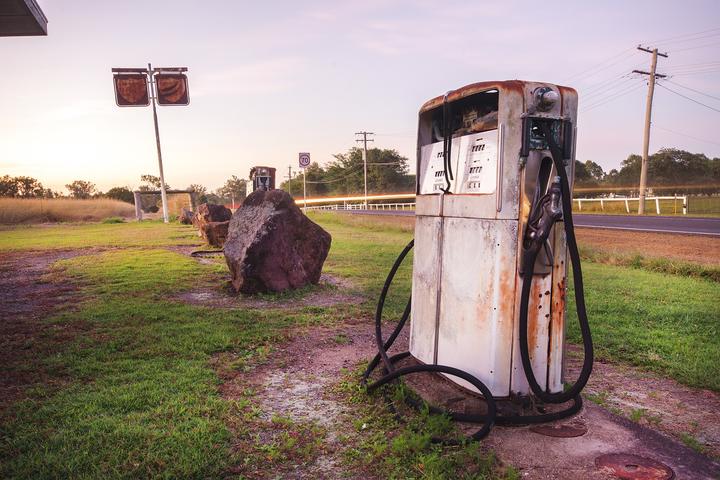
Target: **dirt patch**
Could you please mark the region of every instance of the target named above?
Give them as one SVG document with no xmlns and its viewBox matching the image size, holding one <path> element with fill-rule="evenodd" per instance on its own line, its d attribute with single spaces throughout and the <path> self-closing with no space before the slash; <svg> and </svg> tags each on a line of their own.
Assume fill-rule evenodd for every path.
<svg viewBox="0 0 720 480">
<path fill-rule="evenodd" d="M 27 388 L 40 384 L 47 385 L 59 381 L 55 375 L 51 377 L 37 364 L 39 358 L 43 358 L 61 349 L 63 344 L 85 331 L 84 325 L 78 322 L 49 324 L 43 321 L 48 317 L 72 306 L 77 294 L 77 285 L 64 279 L 57 278 L 57 272 L 51 272 L 51 265 L 57 261 L 90 253 L 96 250 L 53 250 L 40 252 L 0 253 L 0 310 L 2 314 L 0 325 L 0 363 L 3 367 L 3 373 L 0 377 L 0 414 L 12 403 L 20 399 Z"/>
<path fill-rule="evenodd" d="M 297 292 L 291 292 L 279 295 L 249 295 L 235 294 L 226 284 L 215 287 L 207 286 L 180 293 L 173 298 L 178 301 L 190 304 L 218 308 L 258 308 L 262 309 L 273 308 L 288 309 L 312 306 L 317 307 L 326 307 L 344 304 L 355 304 L 365 301 L 363 297 L 358 294 L 350 293 L 351 284 L 345 280 L 326 274 L 322 274 L 318 286 L 309 286 Z"/>
<path fill-rule="evenodd" d="M 332 386 L 338 382 L 344 368 L 352 368 L 362 361 L 372 358 L 376 350 L 372 325 L 368 322 L 335 328 L 321 327 L 294 332 L 290 341 L 273 352 L 266 363 L 246 375 L 240 372 L 225 373 L 221 392 L 226 399 L 240 398 L 250 385 L 255 391 L 253 401 L 258 403 L 264 419 L 268 420 L 274 415 L 285 415 L 298 422 L 309 422 L 323 426 L 325 451 L 310 464 L 292 466 L 281 474 L 286 478 L 368 478 L 368 472 L 349 472 L 342 462 L 344 446 L 338 439 L 350 428 L 348 420 L 354 417 L 353 407 L 332 393 Z M 523 479 L 606 479 L 611 477 L 595 468 L 594 458 L 605 453 L 629 452 L 656 459 L 674 469 L 678 478 L 712 479 L 720 472 L 719 465 L 655 429 L 675 428 L 670 418 L 660 424 L 637 422 L 618 416 L 591 402 L 586 402 L 584 409 L 568 422 L 580 422 L 588 427 L 588 433 L 579 438 L 550 438 L 531 431 L 528 426 L 512 427 L 495 427 L 488 438 L 483 441 L 483 448 L 493 449 L 502 461 L 521 470 Z M 658 396 L 667 398 L 666 408 L 668 417 L 687 411 L 693 412 L 688 418 L 704 418 L 704 431 L 710 437 L 718 426 L 716 397 L 709 398 L 706 392 L 679 386 L 671 380 L 656 378 L 651 385 Z M 631 368 L 611 367 L 600 363 L 594 373 L 587 391 L 592 397 L 599 389 L 614 385 L 616 391 L 628 392 L 634 397 L 653 396 L 645 383 L 648 377 L 645 373 Z M 461 389 L 451 388 L 444 394 L 447 406 L 469 413 L 482 413 L 481 402 L 462 393 Z M 416 387 L 437 380 L 428 375 L 418 376 L 424 380 L 408 382 Z M 398 340 L 398 349 L 406 348 L 407 336 Z M 463 430 L 470 431 L 478 426 L 464 425 Z M 575 373 L 576 365 L 571 365 L 569 377 Z M 679 410 L 681 402 L 685 404 L 684 410 Z"/>
<path fill-rule="evenodd" d="M 343 369 L 352 369 L 359 363 L 372 357 L 375 350 L 374 336 L 367 324 L 360 325 L 346 325 L 340 328 L 321 327 L 294 331 L 291 335 L 292 340 L 273 351 L 266 363 L 246 374 L 226 370 L 221 374 L 224 380 L 220 390 L 225 399 L 239 399 L 249 387 L 255 391 L 254 400 L 261 411 L 260 417 L 265 423 L 257 427 L 261 437 L 271 435 L 267 430 L 272 420 L 278 416 L 286 417 L 298 424 L 311 424 L 321 426 L 323 452 L 309 463 L 283 464 L 276 473 L 283 478 L 333 478 L 367 479 L 376 477 L 367 472 L 348 472 L 342 458 L 343 436 L 351 428 L 347 420 L 354 417 L 353 407 L 342 401 L 332 390 L 342 376 Z M 254 478 L 251 468 L 239 466 L 233 471 Z"/>
<path fill-rule="evenodd" d="M 616 230 L 608 230 L 577 227 L 576 236 L 581 247 L 589 247 L 615 254 L 632 255 L 638 254 L 647 258 L 660 258 L 671 259 L 710 265 L 720 265 L 720 237 L 693 235 L 680 235 L 661 233 L 652 233 Z"/>
<path fill-rule="evenodd" d="M 720 395 L 709 390 L 692 388 L 680 384 L 674 380 L 627 366 L 595 361 L 593 373 L 585 390 L 586 396 L 606 408 L 618 414 L 631 418 L 639 424 L 651 428 L 695 447 L 716 458 L 720 458 Z M 582 348 L 573 346 L 569 350 L 567 363 L 568 379 L 574 379 L 578 375 L 582 362 Z"/>
</svg>

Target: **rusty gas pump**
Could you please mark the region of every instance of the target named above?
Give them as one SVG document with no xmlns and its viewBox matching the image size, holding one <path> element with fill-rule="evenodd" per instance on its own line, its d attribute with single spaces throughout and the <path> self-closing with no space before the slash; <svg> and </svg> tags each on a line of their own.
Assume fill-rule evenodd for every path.
<svg viewBox="0 0 720 480">
<path fill-rule="evenodd" d="M 582 277 L 572 221 L 571 202 L 578 97 L 574 89 L 543 83 L 514 80 L 471 84 L 425 102 L 419 111 L 415 237 L 395 263 L 381 295 L 376 322 L 378 354 L 369 365 L 365 378 L 382 362 L 386 373 L 369 386 L 375 388 L 408 373 L 435 372 L 474 394 L 481 394 L 488 406 L 485 415 L 459 415 L 484 425 L 472 438 L 483 438 L 495 423 L 530 423 L 557 419 L 579 411 L 582 402 L 579 395 L 591 372 L 593 351 L 583 298 Z M 565 302 L 568 253 L 572 264 L 577 308 L 584 341 L 585 362 L 579 379 L 565 392 L 563 373 L 566 307 Z M 385 341 L 381 333 L 382 307 L 395 271 L 414 246 L 412 300 L 394 332 Z M 547 403 L 573 402 L 567 409 L 548 415 L 498 416 L 495 400 L 524 397 Z M 410 321 L 410 351 L 390 358 L 386 352 L 409 317 Z"/>
<path fill-rule="evenodd" d="M 275 190 L 275 180 L 276 168 L 265 166 L 256 166 L 251 168 L 249 176 L 253 186 L 253 191 L 260 190 Z"/>
</svg>

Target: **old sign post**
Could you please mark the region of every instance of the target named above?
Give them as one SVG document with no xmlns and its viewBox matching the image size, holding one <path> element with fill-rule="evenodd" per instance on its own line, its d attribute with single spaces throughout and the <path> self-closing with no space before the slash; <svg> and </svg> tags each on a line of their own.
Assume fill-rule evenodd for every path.
<svg viewBox="0 0 720 480">
<path fill-rule="evenodd" d="M 141 68 L 112 68 L 116 103 L 119 107 L 148 106 L 152 98 L 154 126 L 159 167 L 160 183 L 164 222 L 168 224 L 169 218 L 166 186 L 165 184 L 156 105 L 189 105 L 189 98 L 187 77 L 185 74 L 187 67 L 157 68 L 153 69 L 149 63 L 147 69 Z M 150 86 L 150 92 L 148 92 L 148 82 Z"/>
<path fill-rule="evenodd" d="M 307 206 L 306 199 L 306 178 L 305 169 L 310 165 L 311 161 L 310 157 L 310 153 L 306 152 L 300 152 L 299 155 L 299 166 L 303 171 L 303 211 L 305 211 Z"/>
</svg>

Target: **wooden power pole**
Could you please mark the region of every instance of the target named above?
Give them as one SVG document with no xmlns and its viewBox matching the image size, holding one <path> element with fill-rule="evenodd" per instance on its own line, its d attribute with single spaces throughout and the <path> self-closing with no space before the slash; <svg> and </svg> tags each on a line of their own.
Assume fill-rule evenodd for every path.
<svg viewBox="0 0 720 480">
<path fill-rule="evenodd" d="M 652 54 L 651 67 L 649 72 L 638 70 L 633 70 L 633 73 L 637 73 L 643 75 L 649 75 L 646 108 L 644 134 L 639 191 L 639 201 L 638 214 L 642 216 L 645 212 L 645 204 L 647 180 L 647 173 L 649 152 L 650 130 L 651 125 L 652 103 L 656 78 L 664 78 L 667 76 L 656 73 L 657 61 L 657 56 L 668 57 L 667 53 L 659 53 L 657 48 L 650 49 L 638 45 L 637 49 Z"/>
<path fill-rule="evenodd" d="M 367 143 L 368 141 L 372 142 L 372 139 L 368 139 L 368 135 L 374 135 L 374 132 L 361 131 L 363 132 L 356 132 L 355 135 L 361 135 L 363 139 L 358 139 L 355 141 L 363 143 L 363 149 L 362 156 L 363 154 L 364 172 L 364 207 L 366 210 L 368 206 L 367 197 Z"/>
</svg>

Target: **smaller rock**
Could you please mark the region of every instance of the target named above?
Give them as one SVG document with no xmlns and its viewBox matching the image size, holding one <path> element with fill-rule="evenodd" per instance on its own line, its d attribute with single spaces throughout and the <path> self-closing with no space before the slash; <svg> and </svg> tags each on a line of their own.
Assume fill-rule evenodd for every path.
<svg viewBox="0 0 720 480">
<path fill-rule="evenodd" d="M 223 222 L 210 222 L 203 225 L 200 230 L 200 234 L 207 242 L 211 246 L 219 248 L 223 247 L 228 234 L 229 221 L 225 221 Z"/>
<path fill-rule="evenodd" d="M 193 223 L 193 220 L 194 214 L 191 210 L 186 208 L 182 208 L 182 210 L 178 220 L 182 224 L 189 225 Z"/>
<path fill-rule="evenodd" d="M 198 230 L 199 235 L 205 239 L 211 245 L 217 247 L 222 247 L 227 236 L 228 224 L 232 216 L 231 210 L 222 205 L 204 203 L 199 205 L 193 217 L 192 223 Z"/>
</svg>

